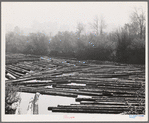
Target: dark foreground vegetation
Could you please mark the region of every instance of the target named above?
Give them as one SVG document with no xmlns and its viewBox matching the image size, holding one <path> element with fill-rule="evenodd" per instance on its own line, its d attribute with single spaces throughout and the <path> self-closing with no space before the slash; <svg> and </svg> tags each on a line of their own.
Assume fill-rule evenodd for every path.
<svg viewBox="0 0 149 123">
<path fill-rule="evenodd" d="M 17 87 L 12 85 L 13 84 L 6 84 L 5 89 L 5 114 L 15 114 L 16 109 L 17 105 L 17 104 L 20 100 L 21 99 L 19 95 L 16 93 L 19 91 Z"/>
<path fill-rule="evenodd" d="M 12 53 L 10 54 L 6 54 L 6 78 L 10 80 L 5 81 L 6 85 L 6 89 L 7 93 L 12 94 L 11 92 L 7 90 L 17 86 L 17 91 L 21 92 L 34 93 L 38 92 L 43 95 L 50 95 L 70 97 L 75 99 L 79 104 L 62 105 L 58 105 L 55 107 L 47 107 L 47 110 L 54 112 L 77 113 L 87 113 L 122 114 L 145 114 L 145 69 L 144 65 L 133 65 L 121 64 L 110 62 L 106 62 L 94 60 L 80 60 L 67 58 L 57 58 L 44 56 L 40 57 L 35 55 L 30 55 L 16 54 Z M 86 98 L 80 96 L 82 96 L 89 96 Z M 9 84 L 13 87 L 8 86 Z M 13 77 L 9 75 L 13 75 Z M 8 101 L 5 102 L 8 103 Z"/>
</svg>

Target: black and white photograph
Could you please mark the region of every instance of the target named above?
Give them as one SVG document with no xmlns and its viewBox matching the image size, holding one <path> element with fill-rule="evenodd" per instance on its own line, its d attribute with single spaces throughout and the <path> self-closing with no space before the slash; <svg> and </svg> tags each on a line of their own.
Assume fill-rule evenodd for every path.
<svg viewBox="0 0 149 123">
<path fill-rule="evenodd" d="M 87 2 L 80 1 L 36 2 L 27 2 L 23 1 L 17 2 L 1 2 L 1 36 L 1 86 L 2 84 L 1 93 L 1 109 L 2 121 L 12 122 L 37 121 L 60 121 L 125 121 L 148 121 L 148 15 L 148 3 L 144 1 L 117 1 L 113 2 L 85 1 Z"/>
</svg>

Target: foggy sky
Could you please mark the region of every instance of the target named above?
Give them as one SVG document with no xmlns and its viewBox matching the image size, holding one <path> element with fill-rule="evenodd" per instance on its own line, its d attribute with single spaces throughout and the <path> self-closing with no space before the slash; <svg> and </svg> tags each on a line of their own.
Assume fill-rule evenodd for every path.
<svg viewBox="0 0 149 123">
<path fill-rule="evenodd" d="M 31 28 L 33 32 L 38 30 L 43 31 L 51 31 L 56 32 L 59 30 L 64 31 L 62 30 L 74 31 L 76 30 L 76 26 L 78 22 L 82 22 L 84 24 L 88 26 L 88 24 L 93 22 L 93 20 L 96 15 L 100 17 L 102 15 L 104 18 L 107 25 L 107 31 L 114 27 L 122 26 L 126 23 L 129 22 L 129 16 L 132 11 L 133 11 L 134 7 L 142 7 L 145 11 L 147 3 L 148 2 L 2 2 L 2 18 L 5 25 L 7 25 L 7 30 L 11 30 L 12 29 L 16 26 L 20 27 L 21 29 L 25 29 L 26 27 L 26 31 L 32 31 L 30 30 Z"/>
</svg>

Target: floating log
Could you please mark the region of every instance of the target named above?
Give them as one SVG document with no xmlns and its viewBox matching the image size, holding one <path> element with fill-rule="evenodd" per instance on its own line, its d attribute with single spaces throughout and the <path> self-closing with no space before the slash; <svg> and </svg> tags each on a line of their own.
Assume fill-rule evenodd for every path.
<svg viewBox="0 0 149 123">
<path fill-rule="evenodd" d="M 123 98 L 125 102 L 128 101 L 128 102 L 131 101 L 137 101 L 135 102 L 139 101 L 143 101 L 141 102 L 145 101 L 145 98 L 139 97 L 117 97 L 119 96 L 116 97 L 112 96 L 114 97 L 110 96 L 111 97 L 106 96 L 100 97 L 96 96 L 92 96 L 92 98 L 97 100 L 101 100 L 104 99 L 102 100 L 107 99 L 111 100 L 109 99 L 114 100 L 123 100 Z"/>
<path fill-rule="evenodd" d="M 139 97 L 144 98 L 145 98 L 145 95 L 139 94 L 113 94 L 113 97 L 136 97 L 141 98 Z"/>
<path fill-rule="evenodd" d="M 97 109 L 99 110 L 92 109 L 94 110 L 88 109 L 63 109 L 59 108 L 55 108 L 51 110 L 53 111 L 51 112 L 61 112 L 74 113 L 102 113 L 106 114 L 104 113 L 109 114 L 119 114 L 123 112 L 124 111 L 115 111 L 103 110 Z"/>
<path fill-rule="evenodd" d="M 51 84 L 55 83 L 51 81 L 47 81 L 35 80 L 28 80 L 30 81 L 25 81 L 14 83 L 12 84 L 16 85 L 14 84 L 21 85 L 41 85 L 44 84 L 42 85 Z"/>
<path fill-rule="evenodd" d="M 65 75 L 64 77 L 62 76 L 60 77 L 58 77 L 51 80 L 56 81 L 62 81 L 63 80 L 68 81 L 74 83 L 78 83 L 92 85 L 99 85 L 97 84 L 102 85 L 103 84 L 108 85 L 108 83 L 110 87 L 111 85 L 122 86 L 127 86 L 134 87 L 136 86 L 134 85 L 139 86 L 143 83 L 139 82 L 136 82 L 134 80 L 132 84 L 130 80 L 130 82 L 127 80 L 128 81 L 124 80 L 113 80 L 113 79 L 106 81 L 108 80 L 103 81 L 105 80 L 89 80 L 90 78 L 81 79 L 76 77 L 77 78 L 73 79 L 75 77 L 70 76 L 72 77 L 68 76 L 66 77 Z"/>
<path fill-rule="evenodd" d="M 59 88 L 63 88 L 76 89 L 81 89 L 85 88 L 85 86 L 81 86 L 71 85 L 59 85 L 59 84 L 54 87 Z"/>
<path fill-rule="evenodd" d="M 131 110 L 135 108 L 136 109 L 144 109 L 144 106 L 139 106 L 125 105 L 116 105 L 110 104 L 112 105 L 108 105 L 102 104 L 104 105 L 100 104 L 102 105 L 94 104 L 73 104 L 69 105 L 58 105 L 58 107 L 63 107 L 61 108 L 70 107 L 73 109 L 74 106 L 74 108 L 77 107 L 87 107 L 85 108 L 90 107 L 101 108 L 105 107 L 106 108 L 121 108 L 130 109 Z M 51 108 L 52 110 L 52 107 Z"/>
<path fill-rule="evenodd" d="M 58 92 L 66 93 L 70 93 L 78 95 L 82 95 L 95 96 L 102 96 L 102 93 L 96 93 L 88 92 L 84 92 L 77 90 L 79 91 L 73 90 L 61 90 L 48 88 L 44 89 L 39 88 L 38 87 L 38 91 L 45 91 Z M 31 88 L 25 87 L 24 89 L 28 90 L 33 89 L 37 91 L 37 89 L 33 88 Z M 21 89 L 21 88 L 20 87 L 20 89 Z"/>
<path fill-rule="evenodd" d="M 8 68 L 14 71 L 24 74 L 28 73 L 28 71 L 17 67 L 12 65 L 10 65 L 5 68 Z"/>
<path fill-rule="evenodd" d="M 86 81 L 91 83 L 91 82 L 95 83 L 94 82 L 98 83 L 97 82 L 99 83 L 104 82 L 104 83 L 107 82 L 112 82 L 110 83 L 114 82 L 126 84 L 135 84 L 139 83 L 137 84 L 144 83 L 144 81 L 139 81 L 125 80 L 120 79 L 106 78 L 95 78 L 91 77 L 93 78 L 79 77 L 70 77 L 72 78 L 68 78 L 72 81 Z"/>
<path fill-rule="evenodd" d="M 6 69 L 7 73 L 9 73 L 14 76 L 14 77 L 19 78 L 20 76 L 11 71 L 7 70 Z M 7 81 L 9 81 L 8 79 Z M 10 81 L 11 81 L 11 80 L 10 79 Z"/>
<path fill-rule="evenodd" d="M 81 74 L 80 72 L 79 76 L 84 77 L 88 77 L 101 78 L 111 78 L 125 76 L 129 76 L 129 74 L 128 73 L 118 74 Z"/>
<path fill-rule="evenodd" d="M 85 101 L 90 101 L 103 102 L 123 102 L 134 103 L 138 102 L 136 103 L 145 102 L 145 99 L 141 99 L 140 97 L 140 99 L 136 99 L 130 98 L 131 99 L 123 98 L 113 98 L 107 97 L 109 98 L 96 98 L 98 99 L 94 98 L 78 98 L 74 99 L 78 102 Z"/>
<path fill-rule="evenodd" d="M 53 74 L 46 75 L 42 75 L 38 74 L 40 75 L 35 75 L 34 77 L 34 75 L 30 77 L 26 77 L 14 80 L 10 80 L 4 81 L 7 83 L 15 83 L 25 81 L 37 79 L 39 80 L 47 78 L 55 78 L 57 77 L 52 77 L 52 75 L 55 76 L 53 75 L 57 75 L 57 73 L 53 73 Z"/>
<path fill-rule="evenodd" d="M 95 101 L 99 102 L 97 101 L 102 102 L 110 102 L 115 101 L 120 102 L 124 102 L 126 100 L 124 98 L 118 99 L 107 99 L 109 98 L 105 99 L 101 98 L 101 99 L 87 98 L 76 98 L 76 100 L 75 98 L 76 102 L 87 101 Z"/>
<path fill-rule="evenodd" d="M 24 65 L 19 63 L 20 64 L 16 64 L 15 66 L 25 70 L 28 71 L 32 70 L 31 69 Z"/>
<path fill-rule="evenodd" d="M 81 101 L 80 104 L 94 104 L 98 105 L 96 104 L 101 105 L 126 105 L 126 103 L 122 102 L 102 102 L 88 101 Z"/>
<path fill-rule="evenodd" d="M 16 79 L 10 75 L 8 73 L 4 75 L 6 76 L 5 77 L 8 79 Z"/>
<path fill-rule="evenodd" d="M 15 64 L 17 65 L 13 65 L 16 67 L 26 71 L 27 73 L 31 70 L 27 68 L 28 67 L 23 66 L 20 64 Z"/>
<path fill-rule="evenodd" d="M 127 106 L 123 107 L 125 106 L 121 107 L 123 106 L 119 107 L 115 107 L 102 105 L 102 107 L 100 106 L 92 106 L 94 105 L 90 106 L 86 105 L 87 106 L 78 106 L 80 105 L 76 106 L 59 106 L 59 104 L 57 108 L 61 108 L 70 109 L 85 109 L 98 110 L 107 110 L 111 111 L 109 110 L 120 111 L 127 111 L 131 110 L 129 109 L 134 107 L 130 107 Z M 53 109 L 52 106 L 51 109 Z"/>
<path fill-rule="evenodd" d="M 25 77 L 38 76 L 36 77 L 41 76 L 46 76 L 48 74 L 47 78 L 51 73 L 51 76 L 61 75 L 62 73 L 61 72 L 57 72 L 55 67 L 54 69 L 52 69 L 45 71 L 40 72 L 38 71 L 33 73 L 27 74 L 29 75 L 25 75 Z M 56 78 L 56 77 L 55 76 L 55 78 Z"/>
<path fill-rule="evenodd" d="M 27 87 L 38 87 L 51 86 L 51 84 L 46 83 L 44 84 L 15 84 L 18 85 L 23 85 Z"/>
<path fill-rule="evenodd" d="M 90 98 L 76 98 L 75 100 L 76 102 L 87 101 L 96 101 L 96 99 Z"/>
<path fill-rule="evenodd" d="M 102 89 L 107 89 L 120 90 L 139 90 L 141 88 L 132 88 L 128 87 L 130 88 L 126 87 L 118 87 L 106 86 L 98 86 L 95 88 Z"/>
<path fill-rule="evenodd" d="M 33 80 L 37 78 L 35 77 L 31 77 L 29 78 L 23 78 L 12 80 L 7 80 L 5 81 L 6 85 L 8 83 L 15 83 L 25 81 L 29 80 Z"/>
<path fill-rule="evenodd" d="M 69 85 L 57 85 L 54 87 L 59 88 L 64 88 L 77 89 L 81 89 L 82 91 L 97 92 L 105 92 L 109 93 L 107 92 L 118 93 L 130 93 L 128 92 L 133 93 L 135 93 L 131 91 L 133 90 L 138 90 L 141 88 L 134 88 L 128 87 L 130 88 L 126 87 L 119 87 L 115 86 L 117 87 L 113 86 L 100 86 L 92 85 L 88 86 L 90 85 L 83 86 Z M 89 89 L 89 88 L 93 88 L 94 89 Z M 107 90 L 109 91 L 106 91 Z"/>
<path fill-rule="evenodd" d="M 50 95 L 60 96 L 73 97 L 77 97 L 77 95 L 75 94 L 70 93 L 58 92 L 54 91 L 56 92 L 52 91 L 42 90 L 30 89 L 26 89 L 26 87 L 24 88 L 19 88 L 19 92 L 35 93 L 38 92 L 41 94 Z"/>
<path fill-rule="evenodd" d="M 63 107 L 59 106 L 57 107 L 48 107 L 48 110 L 52 110 L 53 111 L 55 109 L 78 109 L 91 110 L 101 110 L 114 111 L 128 111 L 131 109 L 127 107 L 103 107 L 105 106 L 101 107 L 89 106 L 61 106 Z"/>
<path fill-rule="evenodd" d="M 120 87 L 124 87 L 133 88 L 137 87 L 135 88 L 140 88 L 141 87 L 141 83 L 137 84 L 136 82 L 136 84 L 132 83 L 134 84 L 126 83 L 125 84 L 116 82 L 114 83 L 115 82 L 111 83 L 106 83 L 102 82 L 104 83 L 98 83 L 95 85 L 100 86 L 109 86 Z"/>
<path fill-rule="evenodd" d="M 103 104 L 100 105 L 96 104 L 98 105 L 94 104 L 85 104 L 87 105 L 83 104 L 71 104 L 69 105 L 58 105 L 58 107 L 64 107 L 62 108 L 69 107 L 98 107 L 96 108 L 101 107 L 105 107 L 109 108 L 107 107 L 112 108 L 128 108 L 128 105 L 111 105 L 113 104 L 109 105 L 101 105 Z M 131 105 L 130 107 L 132 107 Z M 140 107 L 141 107 L 141 106 L 140 105 Z M 142 105 L 142 107 L 143 107 L 143 106 Z"/>
<path fill-rule="evenodd" d="M 89 104 L 102 105 L 122 105 L 135 106 L 140 106 L 140 104 L 135 102 L 134 103 L 130 103 L 126 102 L 127 103 L 121 102 L 99 102 L 95 101 L 97 102 L 93 102 L 89 101 L 91 102 L 85 101 L 81 101 L 80 104 L 88 105 Z M 143 102 L 141 105 L 144 106 L 145 106 Z"/>
<path fill-rule="evenodd" d="M 136 87 L 140 87 L 144 84 L 142 83 L 136 83 L 138 82 L 134 83 L 131 83 L 127 82 L 129 83 L 125 82 L 127 83 L 118 82 L 114 81 L 116 82 L 106 82 L 102 81 L 104 82 L 96 82 L 92 83 L 92 82 L 89 84 L 87 85 L 93 85 L 93 84 L 97 86 L 111 86 L 124 87 L 134 87 L 132 88 Z"/>
<path fill-rule="evenodd" d="M 99 99 L 87 98 L 76 98 L 76 102 L 87 101 L 101 102 L 112 102 L 112 103 L 116 102 L 120 102 L 131 103 L 135 103 L 139 104 L 140 102 L 144 103 L 144 101 L 142 100 L 125 100 L 125 98 L 119 98 L 115 99 L 117 98 L 111 99 L 113 98 L 108 98 L 104 99 L 104 98 Z"/>
<path fill-rule="evenodd" d="M 18 72 L 11 70 L 13 69 L 6 68 L 6 71 L 9 72 L 13 73 L 19 76 L 25 75 Z"/>
<path fill-rule="evenodd" d="M 81 91 L 90 92 L 99 93 L 97 92 L 102 93 L 110 93 L 123 94 L 136 94 L 136 90 L 135 92 L 131 90 L 126 90 L 128 91 L 124 90 L 118 90 L 112 89 L 114 90 L 110 89 L 91 89 L 85 88 L 83 89 L 78 89 Z M 140 93 L 141 93 L 141 92 L 140 91 Z"/>
</svg>

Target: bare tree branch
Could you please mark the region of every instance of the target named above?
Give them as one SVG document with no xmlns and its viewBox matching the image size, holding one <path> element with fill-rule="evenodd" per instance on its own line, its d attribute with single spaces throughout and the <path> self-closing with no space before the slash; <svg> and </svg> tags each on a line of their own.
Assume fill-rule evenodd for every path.
<svg viewBox="0 0 149 123">
<path fill-rule="evenodd" d="M 145 13 L 142 8 L 134 8 L 134 10 L 130 17 L 131 19 L 132 24 L 130 24 L 134 27 L 133 28 L 136 32 L 137 35 L 137 31 L 139 33 L 141 40 L 143 36 L 143 34 L 145 31 Z"/>
<path fill-rule="evenodd" d="M 102 15 L 99 20 L 98 16 L 95 16 L 94 21 L 91 25 L 90 23 L 92 29 L 94 29 L 94 31 L 95 31 L 97 35 L 99 35 L 99 31 L 100 29 L 100 34 L 103 34 L 103 29 L 107 28 L 106 27 L 105 21 Z"/>
</svg>

